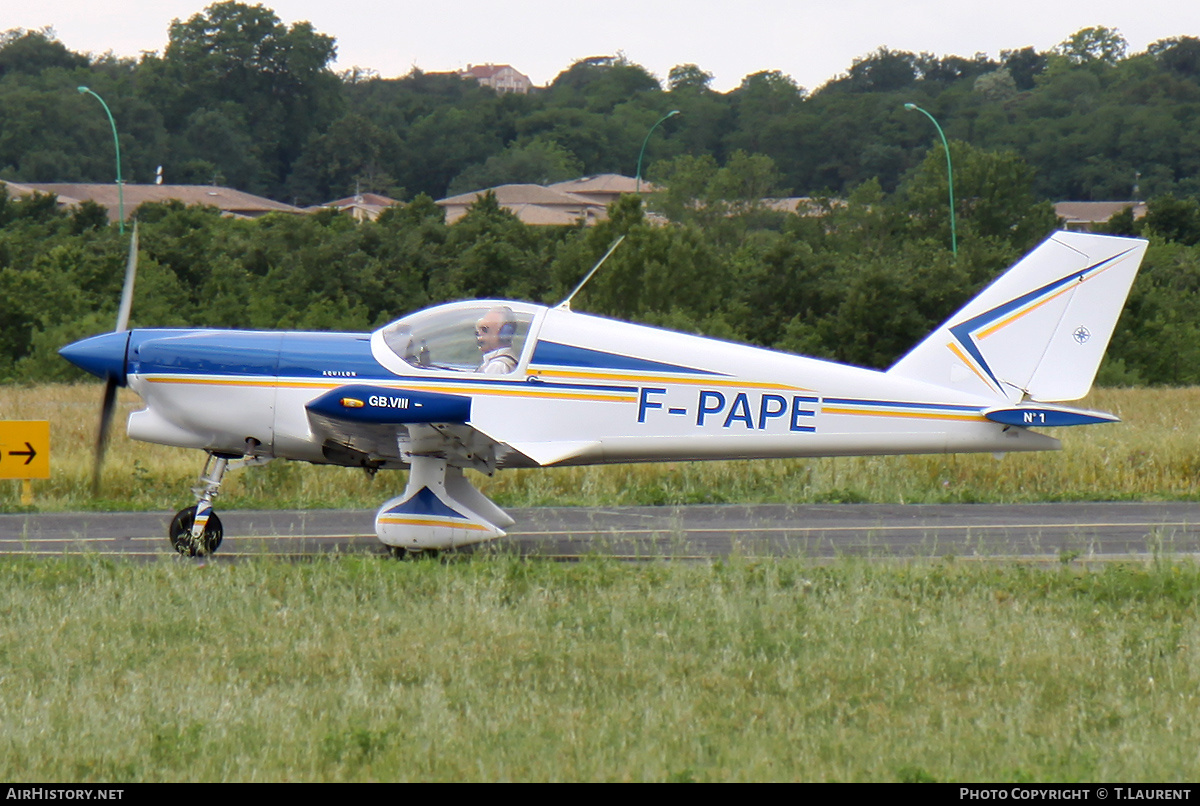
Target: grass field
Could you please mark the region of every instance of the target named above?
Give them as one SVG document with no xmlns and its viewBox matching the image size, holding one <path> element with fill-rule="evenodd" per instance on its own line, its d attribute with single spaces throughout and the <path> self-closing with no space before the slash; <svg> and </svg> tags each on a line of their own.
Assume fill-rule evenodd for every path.
<svg viewBox="0 0 1200 806">
<path fill-rule="evenodd" d="M 842 560 L 819 567 L 799 558 L 626 564 L 594 557 L 572 565 L 519 559 L 498 547 L 463 560 L 401 562 L 379 557 L 333 557 L 300 564 L 275 560 L 130 563 L 95 557 L 0 562 L 0 779 L 23 782 L 479 780 L 1189 782 L 1200 768 L 1200 566 L 1172 557 L 1090 569 L 1069 561 L 1050 569 L 944 560 L 900 564 Z M 1200 390 L 1099 390 L 1086 404 L 1120 413 L 1120 425 L 1063 430 L 1064 452 L 1005 457 L 949 456 L 657 465 L 501 473 L 480 485 L 503 505 L 760 501 L 1011 501 L 1196 498 L 1199 446 L 1192 420 Z M 98 386 L 0 387 L 0 418 L 52 420 L 53 479 L 35 484 L 35 509 L 173 509 L 187 502 L 200 457 L 115 436 L 99 499 L 87 492 Z M 218 506 L 377 506 L 404 478 L 275 462 L 232 475 Z M 2 482 L 0 510 L 20 510 L 17 482 Z"/>
<path fill-rule="evenodd" d="M 952 563 L 807 565 L 798 560 L 625 564 L 598 559 L 562 565 L 497 555 L 458 563 L 349 558 L 294 565 L 271 560 L 198 566 L 183 560 L 145 565 L 93 560 L 7 562 L 0 583 L 0 778 L 11 781 L 726 780 L 1186 782 L 1200 770 L 1200 629 L 1196 609 L 1200 570 L 1192 564 L 1113 565 L 1091 573 Z"/>
<path fill-rule="evenodd" d="M 1081 405 L 1112 411 L 1123 418 L 1122 424 L 1046 430 L 1065 441 L 1062 452 L 1010 455 L 999 460 L 989 455 L 950 455 L 658 464 L 500 472 L 493 479 L 471 474 L 480 488 L 502 506 L 786 502 L 907 502 L 912 503 L 1194 499 L 1200 497 L 1200 429 L 1194 428 L 1195 412 L 1200 411 L 1200 388 L 1098 390 Z M 95 384 L 74 386 L 0 387 L 0 419 L 49 419 L 52 425 L 52 480 L 34 482 L 34 508 L 49 511 L 93 509 L 175 510 L 186 504 L 204 457 L 198 452 L 134 442 L 124 437 L 124 421 L 141 404 L 131 393 L 122 397 L 98 499 L 90 494 L 91 459 L 101 389 Z M 359 470 L 278 462 L 229 474 L 218 508 L 331 507 L 374 508 L 403 488 L 404 474 L 382 473 L 372 480 Z M 0 482 L 0 511 L 21 511 L 19 482 Z"/>
</svg>

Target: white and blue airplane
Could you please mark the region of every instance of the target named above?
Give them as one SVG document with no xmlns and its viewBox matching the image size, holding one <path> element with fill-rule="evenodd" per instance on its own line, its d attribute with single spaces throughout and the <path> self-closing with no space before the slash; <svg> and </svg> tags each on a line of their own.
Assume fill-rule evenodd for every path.
<svg viewBox="0 0 1200 806">
<path fill-rule="evenodd" d="M 573 312 L 568 300 L 556 307 L 511 301 L 477 300 L 455 302 L 412 313 L 372 333 L 230 331 L 206 329 L 123 329 L 76 342 L 60 350 L 70 362 L 108 381 L 110 387 L 129 386 L 146 404 L 128 418 L 128 435 L 135 439 L 207 452 L 194 506 L 179 511 L 170 528 L 171 543 L 183 554 L 211 553 L 221 541 L 222 527 L 211 506 L 228 468 L 279 459 L 379 469 L 410 469 L 406 490 L 379 508 L 374 525 L 380 541 L 399 552 L 447 549 L 499 538 L 514 521 L 472 485 L 463 470 L 492 474 L 500 469 L 638 462 L 933 453 L 1058 450 L 1061 442 L 1034 429 L 1117 421 L 1111 414 L 1064 406 L 1088 393 L 1148 244 L 1143 240 L 1059 231 L 1039 245 L 885 372 L 855 367 Z"/>
</svg>

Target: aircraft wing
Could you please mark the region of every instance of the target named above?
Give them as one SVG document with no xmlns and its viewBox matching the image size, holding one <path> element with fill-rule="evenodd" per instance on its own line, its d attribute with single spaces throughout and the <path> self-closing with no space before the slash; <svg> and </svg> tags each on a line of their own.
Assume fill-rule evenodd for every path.
<svg viewBox="0 0 1200 806">
<path fill-rule="evenodd" d="M 307 403 L 305 407 L 311 429 L 321 440 L 326 457 L 335 463 L 384 466 L 405 464 L 405 454 L 414 451 L 452 453 L 457 443 L 472 444 L 471 429 L 465 425 L 470 409 L 470 398 L 456 395 L 352 384 L 332 389 Z"/>
<path fill-rule="evenodd" d="M 407 427 L 388 424 L 370 424 L 315 412 L 310 409 L 307 414 L 312 433 L 317 436 L 327 459 L 336 464 L 353 465 L 389 465 L 404 466 L 401 448 L 401 436 L 407 436 Z"/>
<path fill-rule="evenodd" d="M 328 391 L 306 405 L 310 429 L 322 440 L 327 458 L 336 463 L 354 465 L 401 466 L 407 464 L 407 454 L 438 455 L 489 472 L 498 467 L 543 467 L 559 463 L 595 449 L 599 443 L 592 441 L 559 441 L 511 443 L 484 432 L 470 422 L 471 397 L 465 396 L 360 385 L 347 385 Z"/>
<path fill-rule="evenodd" d="M 548 467 L 593 451 L 601 445 L 598 441 L 575 441 L 573 442 L 518 442 L 512 443 L 502 442 L 498 443 L 508 452 L 499 466 L 508 467 Z M 518 456 L 525 458 L 525 462 L 516 461 Z"/>
</svg>

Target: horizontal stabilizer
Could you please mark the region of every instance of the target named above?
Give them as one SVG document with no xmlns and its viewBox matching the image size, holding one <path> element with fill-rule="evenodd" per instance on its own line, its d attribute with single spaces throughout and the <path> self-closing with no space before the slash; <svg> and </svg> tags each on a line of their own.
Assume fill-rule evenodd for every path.
<svg viewBox="0 0 1200 806">
<path fill-rule="evenodd" d="M 1147 247 L 1146 240 L 1058 231 L 1010 269 L 892 367 L 888 374 L 940 385 L 1015 403 L 1025 399 L 1037 401 L 1066 401 L 1079 399 L 1088 393 Z"/>
<path fill-rule="evenodd" d="M 1120 418 L 1106 412 L 1069 408 L 1068 407 L 1039 405 L 1031 406 L 998 407 L 983 411 L 985 418 L 995 422 L 1025 427 L 1056 427 L 1118 422 Z"/>
</svg>

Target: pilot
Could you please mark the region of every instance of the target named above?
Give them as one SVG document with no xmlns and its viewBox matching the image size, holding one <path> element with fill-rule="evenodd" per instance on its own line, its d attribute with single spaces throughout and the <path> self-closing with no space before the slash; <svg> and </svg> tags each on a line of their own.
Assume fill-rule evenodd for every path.
<svg viewBox="0 0 1200 806">
<path fill-rule="evenodd" d="M 512 342 L 516 332 L 516 322 L 514 312 L 506 306 L 497 306 L 488 311 L 476 324 L 476 341 L 483 355 L 481 364 L 476 371 L 488 374 L 508 374 L 516 368 L 517 358 L 512 349 Z"/>
</svg>

